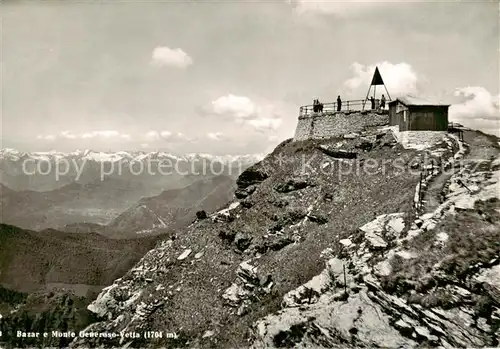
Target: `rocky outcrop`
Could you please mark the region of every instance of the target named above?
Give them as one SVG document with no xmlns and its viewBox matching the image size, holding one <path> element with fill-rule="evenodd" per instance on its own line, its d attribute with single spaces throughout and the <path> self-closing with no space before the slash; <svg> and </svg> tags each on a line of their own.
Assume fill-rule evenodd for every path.
<svg viewBox="0 0 500 349">
<path fill-rule="evenodd" d="M 208 218 L 208 217 L 207 213 L 203 210 L 199 211 L 197 211 L 196 214 L 197 219 L 204 219 Z"/>
<path fill-rule="evenodd" d="M 340 150 L 334 150 L 324 146 L 321 146 L 317 148 L 327 155 L 334 158 L 349 159 L 355 159 L 357 158 L 357 154 L 353 152 L 344 151 Z"/>
<path fill-rule="evenodd" d="M 264 277 L 260 277 L 257 272 L 257 267 L 250 264 L 250 261 L 245 261 L 240 264 L 237 270 L 237 280 L 226 290 L 222 296 L 230 306 L 238 308 L 237 313 L 239 315 L 243 315 L 250 304 L 258 298 L 259 294 L 270 294 L 273 283 L 270 275 Z"/>
<path fill-rule="evenodd" d="M 278 184 L 275 188 L 276 191 L 280 193 L 287 193 L 298 190 L 304 189 L 310 186 L 314 186 L 315 185 L 311 182 L 307 180 L 297 180 L 291 179 L 284 183 L 282 183 Z"/>
<path fill-rule="evenodd" d="M 261 169 L 257 168 L 257 164 L 248 169 L 243 172 L 238 178 L 237 183 L 237 189 L 235 194 L 238 199 L 242 199 L 252 194 L 255 190 L 257 185 L 263 181 L 268 178 L 268 174 Z"/>
</svg>

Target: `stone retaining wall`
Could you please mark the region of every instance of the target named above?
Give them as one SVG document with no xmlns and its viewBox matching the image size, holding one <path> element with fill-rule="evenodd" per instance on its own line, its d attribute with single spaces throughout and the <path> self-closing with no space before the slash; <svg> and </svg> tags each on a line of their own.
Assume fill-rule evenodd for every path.
<svg viewBox="0 0 500 349">
<path fill-rule="evenodd" d="M 359 112 L 349 113 L 340 112 L 336 113 L 330 113 L 314 114 L 299 118 L 294 138 L 295 141 L 310 139 L 320 139 L 341 136 L 345 134 L 364 131 L 368 127 L 374 127 L 387 125 L 388 121 L 388 115 L 368 112 L 363 113 Z"/>
<path fill-rule="evenodd" d="M 445 131 L 404 131 L 399 133 L 398 138 L 400 143 L 407 149 L 413 149 L 422 150 L 433 147 L 438 143 L 443 141 L 448 133 Z"/>
</svg>

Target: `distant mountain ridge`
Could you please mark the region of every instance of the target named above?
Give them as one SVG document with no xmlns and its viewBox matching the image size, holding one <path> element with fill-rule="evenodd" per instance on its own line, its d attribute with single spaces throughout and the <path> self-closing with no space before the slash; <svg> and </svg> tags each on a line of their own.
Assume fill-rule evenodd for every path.
<svg viewBox="0 0 500 349">
<path fill-rule="evenodd" d="M 26 190 L 16 191 L 0 183 L 0 208 L 2 212 L 1 222 L 18 226 L 25 229 L 32 229 L 36 230 L 48 228 L 61 228 L 73 222 L 86 221 L 105 224 L 132 205 L 144 195 L 146 191 L 144 183 L 124 180 L 117 178 L 109 178 L 105 180 L 88 183 L 82 183 L 72 182 L 54 190 L 41 192 L 32 190 Z"/>
<path fill-rule="evenodd" d="M 231 155 L 187 154 L 181 156 L 166 152 L 143 152 L 139 151 L 99 152 L 88 150 L 64 153 L 55 151 L 45 152 L 24 152 L 8 148 L 0 149 L 0 182 L 11 189 L 18 191 L 27 190 L 48 191 L 60 188 L 75 181 L 82 183 L 88 183 L 110 178 L 119 178 L 124 180 L 141 182 L 151 189 L 144 196 L 154 195 L 164 190 L 188 185 L 201 177 L 225 175 L 235 178 L 248 167 L 262 160 L 264 154 Z"/>
<path fill-rule="evenodd" d="M 4 148 L 0 150 L 0 160 L 19 161 L 29 159 L 47 161 L 57 161 L 63 159 L 91 160 L 98 162 L 134 161 L 142 161 L 146 159 L 169 159 L 177 161 L 184 161 L 191 162 L 197 160 L 207 160 L 221 163 L 226 165 L 240 161 L 244 164 L 252 164 L 261 160 L 264 158 L 264 154 L 221 155 L 215 155 L 204 153 L 190 153 L 183 155 L 179 155 L 167 152 L 158 151 L 154 152 L 134 151 L 101 152 L 88 149 L 84 150 L 78 150 L 71 152 L 48 151 L 46 152 L 25 152 L 10 148 Z"/>
<path fill-rule="evenodd" d="M 110 229 L 122 235 L 124 231 L 132 231 L 136 234 L 152 233 L 174 228 L 174 229 L 182 227 L 192 222 L 195 217 L 197 211 L 204 210 L 207 212 L 212 212 L 218 209 L 233 198 L 236 187 L 235 181 L 226 176 L 219 176 L 200 180 L 184 188 L 164 191 L 159 195 L 141 199 L 136 206 L 129 209 L 121 214 L 108 225 Z"/>
</svg>

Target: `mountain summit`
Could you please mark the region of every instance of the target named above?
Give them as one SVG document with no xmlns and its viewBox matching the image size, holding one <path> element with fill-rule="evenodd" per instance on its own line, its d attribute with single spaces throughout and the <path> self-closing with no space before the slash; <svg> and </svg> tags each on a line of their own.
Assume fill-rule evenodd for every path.
<svg viewBox="0 0 500 349">
<path fill-rule="evenodd" d="M 500 204 L 498 187 L 500 164 L 498 139 L 473 131 L 465 131 L 465 143 L 451 134 L 436 146 L 424 150 L 403 148 L 386 129 L 374 129 L 354 136 L 296 142 L 285 141 L 263 160 L 242 173 L 237 180 L 236 200 L 227 204 L 225 208 L 197 221 L 177 234 L 176 238 L 161 242 L 124 276 L 105 289 L 88 308 L 101 319 L 86 329 L 86 333 L 108 333 L 116 336 L 76 338 L 71 346 L 183 347 L 223 348 L 244 347 L 342 347 L 497 346 L 500 332 L 500 286 L 498 277 L 500 229 Z M 156 331 L 156 338 L 130 338 L 119 334 Z"/>
</svg>

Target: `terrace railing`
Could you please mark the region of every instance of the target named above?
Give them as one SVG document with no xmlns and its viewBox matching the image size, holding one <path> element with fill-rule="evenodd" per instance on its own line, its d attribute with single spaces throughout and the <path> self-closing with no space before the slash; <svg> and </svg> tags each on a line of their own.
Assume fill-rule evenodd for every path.
<svg viewBox="0 0 500 349">
<path fill-rule="evenodd" d="M 341 112 L 354 111 L 359 111 L 367 109 L 371 110 L 371 102 L 363 100 L 351 100 L 347 101 L 342 101 L 340 110 Z M 301 106 L 299 112 L 299 117 L 302 117 L 314 114 L 314 105 L 309 105 Z M 337 112 L 337 102 L 331 103 L 323 103 L 323 113 L 333 113 Z M 376 109 L 380 104 L 380 100 L 376 99 L 375 103 Z"/>
</svg>

